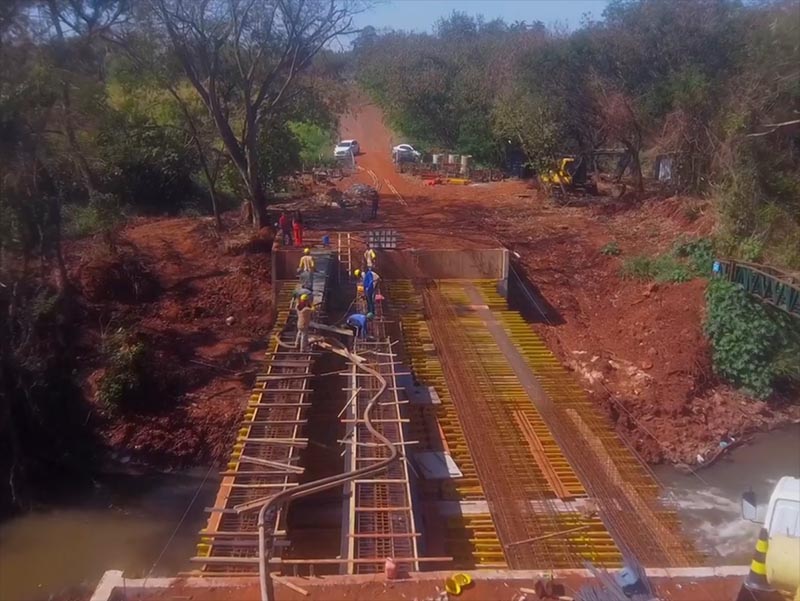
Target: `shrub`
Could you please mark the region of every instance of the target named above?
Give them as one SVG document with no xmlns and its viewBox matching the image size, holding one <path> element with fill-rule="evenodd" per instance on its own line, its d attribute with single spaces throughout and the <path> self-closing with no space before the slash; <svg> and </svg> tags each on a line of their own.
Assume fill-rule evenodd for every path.
<svg viewBox="0 0 800 601">
<path fill-rule="evenodd" d="M 656 258 L 652 261 L 655 282 L 685 282 L 691 280 L 693 276 L 686 264 L 680 261 L 671 255 L 667 254 Z"/>
<path fill-rule="evenodd" d="M 656 257 L 651 257 L 644 255 L 635 256 L 625 261 L 622 267 L 621 274 L 623 278 L 643 281 L 672 282 L 685 282 L 693 278 L 687 266 L 672 256 L 668 254 Z"/>
<path fill-rule="evenodd" d="M 800 364 L 796 361 L 800 353 L 800 328 L 786 315 L 751 298 L 739 285 L 723 280 L 716 279 L 711 281 L 707 293 L 707 314 L 705 328 L 712 345 L 714 368 L 718 374 L 757 398 L 766 398 L 772 393 L 776 384 L 781 380 L 800 381 Z"/>
<path fill-rule="evenodd" d="M 618 245 L 616 241 L 611 241 L 602 247 L 600 251 L 603 255 L 610 256 L 617 256 L 621 254 L 621 250 Z"/>
<path fill-rule="evenodd" d="M 635 279 L 645 281 L 652 280 L 655 276 L 654 260 L 651 257 L 643 255 L 638 255 L 625 260 L 622 267 L 621 272 L 622 277 L 626 279 Z"/>
<path fill-rule="evenodd" d="M 705 276 L 710 272 L 714 259 L 714 250 L 711 241 L 707 239 L 678 240 L 670 253 L 654 257 L 639 255 L 626 260 L 622 268 L 621 274 L 623 278 L 647 281 L 654 280 L 658 282 L 686 282 L 697 276 Z"/>
<path fill-rule="evenodd" d="M 708 275 L 711 271 L 715 257 L 714 248 L 711 240 L 704 238 L 689 240 L 680 240 L 676 242 L 673 248 L 673 255 L 677 257 L 686 258 L 694 274 L 699 276 Z"/>
<path fill-rule="evenodd" d="M 64 206 L 65 229 L 67 236 L 79 238 L 100 233 L 111 235 L 116 227 L 124 220 L 124 215 L 119 204 L 114 196 L 109 194 L 96 194 L 87 205 L 68 205 Z"/>
<path fill-rule="evenodd" d="M 142 341 L 134 340 L 129 333 L 121 328 L 104 340 L 103 352 L 106 357 L 107 363 L 106 371 L 100 379 L 98 385 L 98 400 L 112 409 L 119 409 L 124 410 L 132 408 L 142 397 L 146 387 L 147 375 L 147 348 Z"/>
</svg>

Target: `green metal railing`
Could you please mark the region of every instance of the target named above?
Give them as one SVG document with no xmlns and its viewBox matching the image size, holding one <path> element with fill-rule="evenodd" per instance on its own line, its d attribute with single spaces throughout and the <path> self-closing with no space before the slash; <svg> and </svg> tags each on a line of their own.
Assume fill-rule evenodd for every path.
<svg viewBox="0 0 800 601">
<path fill-rule="evenodd" d="M 796 317 L 800 317 L 800 278 L 770 267 L 737 261 L 717 259 L 714 263 L 713 271 L 715 275 L 739 284 L 749 293 L 768 303 L 773 305 Z"/>
</svg>

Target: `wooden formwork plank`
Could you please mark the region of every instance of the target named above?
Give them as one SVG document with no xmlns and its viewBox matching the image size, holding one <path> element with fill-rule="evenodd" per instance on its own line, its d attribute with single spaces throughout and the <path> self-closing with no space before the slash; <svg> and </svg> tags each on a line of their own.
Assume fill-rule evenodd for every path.
<svg viewBox="0 0 800 601">
<path fill-rule="evenodd" d="M 567 488 L 553 468 L 546 454 L 545 449 L 528 418 L 522 410 L 514 410 L 513 414 L 516 422 L 529 445 L 530 451 L 545 477 L 554 493 L 562 500 L 569 500 L 575 497 Z"/>
</svg>

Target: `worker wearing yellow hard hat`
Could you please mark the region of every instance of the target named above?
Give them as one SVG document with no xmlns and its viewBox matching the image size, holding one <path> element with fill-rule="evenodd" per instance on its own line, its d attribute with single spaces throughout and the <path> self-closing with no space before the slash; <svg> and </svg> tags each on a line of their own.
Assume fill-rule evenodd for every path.
<svg viewBox="0 0 800 601">
<path fill-rule="evenodd" d="M 361 280 L 364 290 L 364 295 L 366 299 L 367 309 L 369 313 L 375 313 L 375 302 L 377 294 L 380 277 L 376 272 L 369 267 L 367 267 Z"/>
<path fill-rule="evenodd" d="M 300 302 L 297 308 L 297 332 L 295 340 L 295 345 L 301 352 L 305 352 L 308 347 L 308 334 L 310 326 L 312 320 L 313 310 L 308 293 L 300 296 Z"/>
<path fill-rule="evenodd" d="M 299 262 L 297 271 L 301 284 L 306 288 L 313 289 L 313 274 L 315 270 L 315 264 L 314 259 L 309 248 L 305 248 Z"/>
<path fill-rule="evenodd" d="M 315 269 L 315 263 L 313 258 L 310 253 L 310 248 L 304 248 L 303 255 L 300 259 L 298 269 L 300 271 L 304 271 L 313 272 Z"/>
<path fill-rule="evenodd" d="M 362 273 L 360 269 L 354 269 L 353 274 L 356 279 L 356 283 L 357 289 L 356 291 L 358 296 L 363 296 L 364 290 L 363 283 L 361 277 Z"/>
<path fill-rule="evenodd" d="M 375 250 L 368 243 L 364 255 L 364 263 L 367 268 L 374 268 L 376 264 L 377 256 Z"/>
</svg>

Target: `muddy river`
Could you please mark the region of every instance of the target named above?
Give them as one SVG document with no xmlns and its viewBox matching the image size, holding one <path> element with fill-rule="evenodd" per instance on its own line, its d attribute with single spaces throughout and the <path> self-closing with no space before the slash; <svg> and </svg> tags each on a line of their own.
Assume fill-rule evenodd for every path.
<svg viewBox="0 0 800 601">
<path fill-rule="evenodd" d="M 65 597 L 82 587 L 93 588 L 106 569 L 122 569 L 130 576 L 143 576 L 152 571 L 153 576 L 174 575 L 177 571 L 191 568 L 187 559 L 194 555 L 197 533 L 205 524 L 204 508 L 213 504 L 218 484 L 216 469 L 203 485 L 206 468 L 181 473 L 107 477 L 92 490 L 78 497 L 61 501 L 57 507 L 33 511 L 0 523 L 0 598 L 4 601 L 30 601 L 47 600 L 54 594 Z M 197 492 L 197 497 L 180 528 L 175 529 Z"/>
<path fill-rule="evenodd" d="M 757 493 L 759 505 L 766 504 L 775 484 L 784 475 L 800 477 L 800 423 L 768 433 L 759 434 L 750 444 L 736 448 L 712 465 L 691 475 L 684 474 L 670 467 L 658 467 L 655 471 L 660 481 L 667 487 L 668 493 L 677 505 L 679 513 L 686 529 L 709 555 L 709 562 L 718 565 L 747 565 L 751 560 L 759 525 L 740 519 L 740 494 L 751 488 Z"/>
<path fill-rule="evenodd" d="M 201 487 L 205 469 L 181 473 L 107 478 L 90 493 L 50 509 L 37 511 L 0 523 L 0 599 L 7 601 L 45 600 L 55 593 L 92 587 L 106 569 L 122 569 L 131 577 L 170 575 L 190 567 L 188 560 L 193 554 L 198 532 L 206 522 L 203 508 L 213 503 L 218 481 L 212 477 Z M 711 562 L 719 565 L 748 564 L 759 526 L 740 519 L 739 496 L 751 486 L 764 504 L 778 479 L 784 475 L 800 476 L 800 424 L 770 433 L 758 435 L 752 443 L 734 450 L 715 464 L 689 476 L 668 467 L 657 467 L 656 474 L 666 487 L 687 528 L 709 554 Z M 199 493 L 183 523 L 172 538 L 178 523 L 199 489 Z"/>
</svg>

